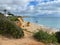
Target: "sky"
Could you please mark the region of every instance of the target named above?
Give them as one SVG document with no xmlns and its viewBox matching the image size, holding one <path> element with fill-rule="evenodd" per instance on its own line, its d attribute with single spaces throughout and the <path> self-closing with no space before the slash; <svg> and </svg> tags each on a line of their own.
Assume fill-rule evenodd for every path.
<svg viewBox="0 0 60 45">
<path fill-rule="evenodd" d="M 5 9 L 6 9 L 11 12 L 17 15 L 22 15 L 27 16 L 25 15 L 31 16 L 44 15 L 55 15 L 60 16 L 60 0 L 0 0 L 0 11 L 4 10 Z"/>
</svg>

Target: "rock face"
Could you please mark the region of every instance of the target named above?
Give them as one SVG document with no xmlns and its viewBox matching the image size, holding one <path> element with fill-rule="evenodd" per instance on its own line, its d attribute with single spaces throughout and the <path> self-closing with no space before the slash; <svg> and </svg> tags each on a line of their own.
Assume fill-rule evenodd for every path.
<svg viewBox="0 0 60 45">
<path fill-rule="evenodd" d="M 22 18 L 18 18 L 19 21 L 17 23 L 18 26 L 22 28 L 30 26 L 30 22 L 25 22 Z"/>
</svg>

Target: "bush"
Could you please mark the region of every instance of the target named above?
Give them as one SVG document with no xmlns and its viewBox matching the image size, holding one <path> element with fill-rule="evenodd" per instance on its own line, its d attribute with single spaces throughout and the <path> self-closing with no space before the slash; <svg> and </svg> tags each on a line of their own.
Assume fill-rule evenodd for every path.
<svg viewBox="0 0 60 45">
<path fill-rule="evenodd" d="M 57 40 L 55 36 L 55 34 L 51 34 L 53 35 L 46 33 L 48 32 L 45 32 L 41 30 L 39 31 L 35 33 L 34 33 L 33 37 L 37 40 L 40 41 L 47 43 L 53 43 L 57 42 Z"/>
<path fill-rule="evenodd" d="M 16 16 L 8 16 L 7 18 L 12 21 L 18 21 L 18 17 Z"/>
<path fill-rule="evenodd" d="M 57 37 L 59 44 L 60 42 L 60 32 L 56 32 L 56 39 Z"/>
<path fill-rule="evenodd" d="M 19 27 L 13 22 L 8 20 L 7 18 L 2 15 L 0 15 L 0 34 L 6 36 L 16 38 L 20 38 L 24 36 L 24 34 L 23 30 Z"/>
</svg>

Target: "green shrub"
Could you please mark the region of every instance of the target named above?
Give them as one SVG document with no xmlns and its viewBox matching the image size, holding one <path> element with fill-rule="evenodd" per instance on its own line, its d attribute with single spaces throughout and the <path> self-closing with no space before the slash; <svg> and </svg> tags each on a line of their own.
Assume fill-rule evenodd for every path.
<svg viewBox="0 0 60 45">
<path fill-rule="evenodd" d="M 7 18 L 2 15 L 0 15 L 0 34 L 6 36 L 16 38 L 20 38 L 24 36 L 24 34 L 23 30 L 19 27 L 13 22 L 8 20 Z"/>
<path fill-rule="evenodd" d="M 50 35 L 52 34 L 48 34 L 48 33 L 41 30 L 35 33 L 34 34 L 33 36 L 36 40 L 41 41 L 47 43 L 53 43 L 57 42 L 57 40 L 54 34 Z"/>
<path fill-rule="evenodd" d="M 18 17 L 16 16 L 8 16 L 7 18 L 12 21 L 18 21 Z"/>
<path fill-rule="evenodd" d="M 56 32 L 56 39 L 57 37 L 59 44 L 60 42 L 60 32 Z"/>
</svg>

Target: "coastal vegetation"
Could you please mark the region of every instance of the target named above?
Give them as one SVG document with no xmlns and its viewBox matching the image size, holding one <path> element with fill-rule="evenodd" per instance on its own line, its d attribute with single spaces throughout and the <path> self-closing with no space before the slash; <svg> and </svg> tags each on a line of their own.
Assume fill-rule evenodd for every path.
<svg viewBox="0 0 60 45">
<path fill-rule="evenodd" d="M 57 37 L 56 39 L 55 34 L 48 34 L 48 33 L 41 30 L 37 31 L 39 32 L 34 33 L 33 37 L 37 40 L 45 43 L 56 43 L 57 41 Z"/>
<path fill-rule="evenodd" d="M 7 18 L 12 21 L 18 21 L 18 17 L 16 16 L 8 16 Z"/>
<path fill-rule="evenodd" d="M 60 43 L 60 32 L 56 32 L 55 35 L 56 33 L 56 37 L 59 43 Z"/>
<path fill-rule="evenodd" d="M 16 38 L 20 38 L 24 36 L 24 34 L 23 30 L 19 27 L 12 21 L 5 17 L 4 14 L 0 13 L 0 35 L 3 35 L 9 37 Z"/>
<path fill-rule="evenodd" d="M 9 16 L 6 18 L 12 21 L 18 21 L 18 18 L 22 18 L 22 16 L 17 16 L 11 15 L 13 16 Z"/>
<path fill-rule="evenodd" d="M 33 35 L 34 39 L 40 42 L 43 42 L 49 44 L 51 43 L 55 45 L 59 45 L 60 41 L 60 32 L 58 32 L 50 34 L 42 30 L 38 30 L 40 31 L 34 33 Z"/>
</svg>

